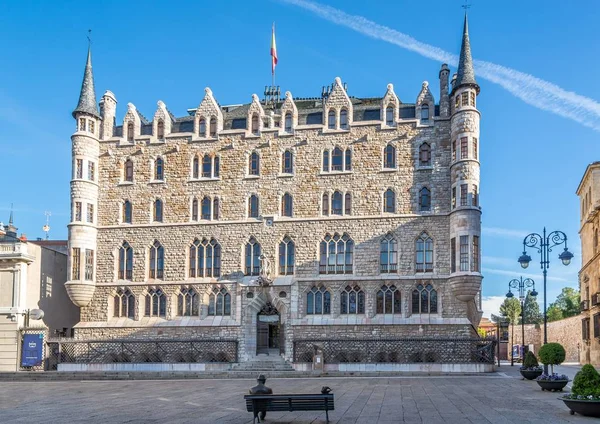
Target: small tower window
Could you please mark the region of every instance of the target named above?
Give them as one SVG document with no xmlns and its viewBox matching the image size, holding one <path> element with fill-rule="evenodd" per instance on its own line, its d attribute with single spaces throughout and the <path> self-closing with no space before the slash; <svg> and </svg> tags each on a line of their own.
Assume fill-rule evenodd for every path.
<svg viewBox="0 0 600 424">
<path fill-rule="evenodd" d="M 344 129 L 348 129 L 348 113 L 347 109 L 342 109 L 340 113 L 340 128 Z"/>
<path fill-rule="evenodd" d="M 430 190 L 426 187 L 424 187 L 420 190 L 419 195 L 419 203 L 420 211 L 430 211 L 431 207 L 431 195 Z"/>
<path fill-rule="evenodd" d="M 88 123 L 88 131 L 93 134 L 94 134 L 95 130 L 95 124 L 93 120 L 89 120 Z"/>
<path fill-rule="evenodd" d="M 210 122 L 210 136 L 212 137 L 216 137 L 217 133 L 217 121 L 215 117 L 211 117 Z"/>
<path fill-rule="evenodd" d="M 474 92 L 469 92 L 470 103 L 469 101 L 470 106 L 474 107 L 476 106 L 475 101 L 475 99 L 476 97 Z"/>
<path fill-rule="evenodd" d="M 292 197 L 289 193 L 285 193 L 282 198 L 282 202 L 281 209 L 282 216 L 288 217 L 292 217 L 293 215 L 293 210 Z"/>
<path fill-rule="evenodd" d="M 259 135 L 259 117 L 256 113 L 252 115 L 251 126 L 251 130 L 253 134 L 258 135 Z"/>
<path fill-rule="evenodd" d="M 124 165 L 124 167 L 125 181 L 129 182 L 133 182 L 133 162 L 131 159 L 127 159 Z"/>
<path fill-rule="evenodd" d="M 345 171 L 351 171 L 352 167 L 352 151 L 349 147 L 345 152 Z"/>
<path fill-rule="evenodd" d="M 462 106 L 468 106 L 469 104 L 469 93 L 467 92 L 463 92 L 461 96 L 462 96 L 461 103 L 462 101 Z"/>
<path fill-rule="evenodd" d="M 396 167 L 396 151 L 395 147 L 390 144 L 389 144 L 385 147 L 384 152 L 384 168 L 389 169 L 395 169 Z"/>
<path fill-rule="evenodd" d="M 206 121 L 204 118 L 200 118 L 199 123 L 199 136 L 202 137 L 206 137 Z"/>
<path fill-rule="evenodd" d="M 386 125 L 389 126 L 393 126 L 394 124 L 394 109 L 392 106 L 388 106 L 386 109 Z"/>
<path fill-rule="evenodd" d="M 163 140 L 165 135 L 164 132 L 164 124 L 163 120 L 159 120 L 157 124 L 157 139 L 162 140 Z"/>
<path fill-rule="evenodd" d="M 427 143 L 422 143 L 419 149 L 419 165 L 422 166 L 431 166 L 431 148 L 429 144 Z"/>
<path fill-rule="evenodd" d="M 461 148 L 460 155 L 460 159 L 467 159 L 468 157 L 468 137 L 462 137 L 461 139 L 460 150 Z"/>
<path fill-rule="evenodd" d="M 425 104 L 424 103 L 421 107 L 421 121 L 424 122 L 428 122 L 429 120 L 429 105 Z"/>
<path fill-rule="evenodd" d="M 131 224 L 132 222 L 132 205 L 130 201 L 126 200 L 123 204 L 123 223 L 127 223 Z"/>
<path fill-rule="evenodd" d="M 389 213 L 395 213 L 396 209 L 395 207 L 396 205 L 395 196 L 395 192 L 390 188 L 388 188 L 384 194 L 384 212 Z"/>
<path fill-rule="evenodd" d="M 254 152 L 251 153 L 249 160 L 249 175 L 259 175 L 260 160 L 259 157 L 258 153 Z"/>
<path fill-rule="evenodd" d="M 214 156 L 214 161 L 213 159 L 214 165 L 214 173 L 213 177 L 215 178 L 218 178 L 220 174 L 220 160 L 219 156 Z"/>
<path fill-rule="evenodd" d="M 198 201 L 195 197 L 192 201 L 192 210 L 191 215 L 192 221 L 198 221 Z"/>
<path fill-rule="evenodd" d="M 347 215 L 351 215 L 352 209 L 352 197 L 350 193 L 346 193 L 345 195 L 344 202 L 344 214 Z"/>
<path fill-rule="evenodd" d="M 154 179 L 160 181 L 164 179 L 164 166 L 163 159 L 159 157 L 155 161 L 155 172 Z"/>
<path fill-rule="evenodd" d="M 288 111 L 285 115 L 284 128 L 286 132 L 292 132 L 292 114 L 289 112 Z"/>
<path fill-rule="evenodd" d="M 326 193 L 324 193 L 322 197 L 322 215 L 324 216 L 328 216 L 329 214 L 329 195 Z"/>
<path fill-rule="evenodd" d="M 192 167 L 192 177 L 195 179 L 199 178 L 199 160 L 198 156 L 195 156 L 193 160 Z"/>
<path fill-rule="evenodd" d="M 218 198 L 214 198 L 213 201 L 213 218 L 214 220 L 218 220 L 219 218 L 219 200 Z"/>
<path fill-rule="evenodd" d="M 248 208 L 248 217 L 253 218 L 258 218 L 259 216 L 259 199 L 257 195 L 251 195 L 249 199 Z"/>
<path fill-rule="evenodd" d="M 477 160 L 478 158 L 478 140 L 477 138 L 473 138 L 473 159 Z"/>
<path fill-rule="evenodd" d="M 287 150 L 283 153 L 282 164 L 283 162 L 283 167 L 282 172 L 288 174 L 292 174 L 293 172 L 293 155 L 291 151 Z"/>
<path fill-rule="evenodd" d="M 323 166 L 322 168 L 323 172 L 329 172 L 329 152 L 328 150 L 324 150 L 323 153 Z"/>
<path fill-rule="evenodd" d="M 336 127 L 336 115 L 335 110 L 331 109 L 328 113 L 328 129 L 335 129 Z"/>
<path fill-rule="evenodd" d="M 85 131 L 86 129 L 86 119 L 84 118 L 79 118 L 79 131 Z"/>
<path fill-rule="evenodd" d="M 129 122 L 127 126 L 127 140 L 132 142 L 134 139 L 134 126 L 133 122 Z"/>
<path fill-rule="evenodd" d="M 162 222 L 163 220 L 163 204 L 161 200 L 160 199 L 156 199 L 153 206 L 153 220 L 156 222 Z"/>
</svg>

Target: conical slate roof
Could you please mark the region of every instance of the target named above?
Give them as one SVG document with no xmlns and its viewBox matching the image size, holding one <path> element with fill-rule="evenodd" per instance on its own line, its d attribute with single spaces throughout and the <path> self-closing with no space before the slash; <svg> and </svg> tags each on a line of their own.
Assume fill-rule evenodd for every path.
<svg viewBox="0 0 600 424">
<path fill-rule="evenodd" d="M 462 42 L 457 73 L 457 78 L 454 86 L 457 87 L 470 84 L 478 87 L 475 79 L 475 75 L 468 32 L 468 24 L 467 15 L 465 14 L 463 34 Z"/>
<path fill-rule="evenodd" d="M 94 83 L 91 59 L 91 46 L 88 50 L 88 54 L 78 104 L 73 113 L 73 117 L 75 117 L 76 113 L 87 113 L 100 119 L 100 117 L 96 100 Z"/>
</svg>

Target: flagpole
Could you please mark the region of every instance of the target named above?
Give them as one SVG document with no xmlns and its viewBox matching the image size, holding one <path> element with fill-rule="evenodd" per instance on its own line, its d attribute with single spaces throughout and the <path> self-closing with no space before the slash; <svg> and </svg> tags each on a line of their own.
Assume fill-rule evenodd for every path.
<svg viewBox="0 0 600 424">
<path fill-rule="evenodd" d="M 272 86 L 274 89 L 275 85 L 275 68 L 272 64 Z M 272 37 L 274 37 L 275 25 L 275 24 L 273 21 L 272 28 Z M 274 60 L 272 56 L 272 63 L 273 61 Z"/>
</svg>

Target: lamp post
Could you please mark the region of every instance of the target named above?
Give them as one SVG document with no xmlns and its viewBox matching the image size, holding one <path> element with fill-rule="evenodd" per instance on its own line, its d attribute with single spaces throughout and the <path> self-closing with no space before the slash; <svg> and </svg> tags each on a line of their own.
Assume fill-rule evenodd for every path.
<svg viewBox="0 0 600 424">
<path fill-rule="evenodd" d="M 547 344 L 547 307 L 546 309 L 547 297 L 546 289 L 547 283 L 547 270 L 550 266 L 549 255 L 554 247 L 564 244 L 564 249 L 558 257 L 566 267 L 569 265 L 574 255 L 568 250 L 567 243 L 567 237 L 565 233 L 561 231 L 553 231 L 547 234 L 545 226 L 542 235 L 536 233 L 532 233 L 526 236 L 523 241 L 523 254 L 519 257 L 518 261 L 523 269 L 527 268 L 532 259 L 527 253 L 526 248 L 529 247 L 536 249 L 541 256 L 540 263 L 543 274 L 544 305 L 543 309 L 544 317 L 544 344 Z M 544 373 L 548 373 L 548 367 L 544 363 Z"/>
<path fill-rule="evenodd" d="M 524 279 L 521 275 L 520 279 L 514 279 L 509 282 L 509 290 L 505 297 L 512 298 L 514 295 L 511 290 L 511 288 L 518 289 L 520 304 L 521 302 L 522 324 L 522 335 L 523 357 L 524 359 L 525 350 L 524 348 L 525 344 L 524 327 L 525 311 L 526 289 L 533 288 L 533 291 L 531 291 L 531 296 L 536 297 L 538 294 L 535 288 L 535 283 L 532 279 L 528 278 Z M 511 356 L 511 366 L 512 364 L 512 354 Z"/>
</svg>

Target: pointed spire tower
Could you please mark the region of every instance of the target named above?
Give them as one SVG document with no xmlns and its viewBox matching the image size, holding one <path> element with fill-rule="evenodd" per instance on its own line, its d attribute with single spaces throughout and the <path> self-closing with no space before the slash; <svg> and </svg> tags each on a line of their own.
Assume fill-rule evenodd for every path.
<svg viewBox="0 0 600 424">
<path fill-rule="evenodd" d="M 476 82 L 472 56 L 468 28 L 468 20 L 467 13 L 465 13 L 461 48 L 456 80 L 453 86 L 453 91 L 462 86 L 468 85 L 474 87 L 477 94 L 479 94 L 480 88 Z"/>
<path fill-rule="evenodd" d="M 73 112 L 73 117 L 76 117 L 76 114 L 81 113 L 86 113 L 100 119 L 100 117 L 96 100 L 91 57 L 91 43 L 88 47 L 88 53 L 79 99 L 77 106 Z"/>
</svg>

